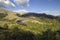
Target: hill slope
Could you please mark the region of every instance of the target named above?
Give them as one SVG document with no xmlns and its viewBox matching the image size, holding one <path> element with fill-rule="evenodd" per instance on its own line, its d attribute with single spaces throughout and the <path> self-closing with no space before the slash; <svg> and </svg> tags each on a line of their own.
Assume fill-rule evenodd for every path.
<svg viewBox="0 0 60 40">
<path fill-rule="evenodd" d="M 28 16 L 26 17 L 23 15 L 19 17 L 19 16 L 17 16 L 15 12 L 11 12 L 6 10 L 0 10 L 1 13 L 9 14 L 1 20 L 0 20 L 0 26 L 4 27 L 7 24 L 9 29 L 13 29 L 14 27 L 18 27 L 20 29 L 24 30 L 24 31 L 31 31 L 32 33 L 37 34 L 41 33 L 42 31 L 46 31 L 47 29 L 51 29 L 52 31 L 55 31 L 60 29 L 60 22 L 57 20 L 55 19 L 46 18 L 48 15 L 46 15 L 44 16 L 44 14 L 40 14 L 40 15 L 36 14 L 33 15 L 32 14 L 28 14 Z M 28 16 L 30 16 L 29 18 Z M 18 24 L 17 21 L 18 21 Z M 42 15 L 40 16 L 40 15 Z M 42 17 L 40 18 L 40 17 Z M 25 24 L 27 24 L 25 25 Z M 32 16 L 31 16 L 32 15 Z M 38 16 L 37 15 L 38 15 Z M 46 17 L 45 16 L 46 16 Z M 53 16 L 52 16 L 53 17 Z M 19 21 L 18 21 L 19 20 Z"/>
<path fill-rule="evenodd" d="M 18 18 L 15 14 L 17 13 L 13 12 L 3 9 L 0 9 L 0 13 L 7 14 L 8 14 L 6 17 L 7 19 L 11 19 Z"/>
<path fill-rule="evenodd" d="M 9 11 L 2 9 L 0 9 L 0 40 L 60 40 L 60 18 L 58 15 L 57 17 L 55 16 L 43 14 L 30 13 L 22 15 L 18 14 L 18 15 L 14 12 Z M 58 20 L 57 21 L 57 19 L 58 19 Z"/>
</svg>

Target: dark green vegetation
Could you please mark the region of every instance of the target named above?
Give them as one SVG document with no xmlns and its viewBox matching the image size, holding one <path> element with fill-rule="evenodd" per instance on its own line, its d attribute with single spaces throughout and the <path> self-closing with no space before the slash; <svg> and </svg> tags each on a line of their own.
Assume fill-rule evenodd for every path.
<svg viewBox="0 0 60 40">
<path fill-rule="evenodd" d="M 15 29 L 7 29 L 9 28 L 5 29 L 0 29 L 0 40 L 60 40 L 60 30 L 54 31 L 54 32 L 49 29 L 45 31 L 42 31 L 42 34 L 35 34 L 29 31 L 25 31 L 21 30 L 17 27 L 13 28 Z"/>
<path fill-rule="evenodd" d="M 0 19 L 2 19 L 8 15 L 9 14 L 0 13 Z"/>
<path fill-rule="evenodd" d="M 22 15 L 17 14 L 17 15 L 12 12 L 8 12 L 8 10 L 6 14 L 6 12 L 4 13 L 0 13 L 0 40 L 60 40 L 60 17 L 59 16 L 55 16 L 49 15 L 49 16 L 45 14 L 39 14 L 41 15 L 35 14 L 29 14 L 25 15 L 27 14 L 20 16 Z M 18 20 L 18 24 L 17 22 Z M 8 16 L 8 14 L 9 14 L 9 15 Z M 12 19 L 11 20 L 11 18 L 12 18 Z M 21 23 L 22 23 L 22 24 L 21 25 Z M 26 24 L 26 25 L 25 26 L 25 24 Z"/>
</svg>

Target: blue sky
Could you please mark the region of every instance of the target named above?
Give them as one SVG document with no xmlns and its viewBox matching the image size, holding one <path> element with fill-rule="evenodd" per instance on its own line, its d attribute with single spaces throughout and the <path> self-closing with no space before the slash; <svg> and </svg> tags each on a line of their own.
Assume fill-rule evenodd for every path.
<svg viewBox="0 0 60 40">
<path fill-rule="evenodd" d="M 30 7 L 26 10 L 37 12 L 45 12 L 49 14 L 58 15 L 60 14 L 60 0 L 30 0 Z"/>
<path fill-rule="evenodd" d="M 7 9 L 12 10 L 26 10 L 32 12 L 38 12 L 39 13 L 44 12 L 48 14 L 56 15 L 60 15 L 60 0 L 30 0 L 29 2 L 29 6 L 27 7 L 21 7 L 21 5 L 16 5 L 16 7 L 14 8 L 7 7 Z"/>
</svg>

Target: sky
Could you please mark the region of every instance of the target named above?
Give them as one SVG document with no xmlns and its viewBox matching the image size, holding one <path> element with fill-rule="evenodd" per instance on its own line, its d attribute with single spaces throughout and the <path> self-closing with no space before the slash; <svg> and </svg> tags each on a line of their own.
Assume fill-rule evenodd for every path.
<svg viewBox="0 0 60 40">
<path fill-rule="evenodd" d="M 5 1 L 5 0 L 2 1 L 0 0 L 0 9 L 2 5 L 4 9 L 5 8 L 9 10 L 15 11 L 19 11 L 23 10 L 26 11 L 31 12 L 44 13 L 55 15 L 60 15 L 60 0 L 9 0 Z"/>
</svg>

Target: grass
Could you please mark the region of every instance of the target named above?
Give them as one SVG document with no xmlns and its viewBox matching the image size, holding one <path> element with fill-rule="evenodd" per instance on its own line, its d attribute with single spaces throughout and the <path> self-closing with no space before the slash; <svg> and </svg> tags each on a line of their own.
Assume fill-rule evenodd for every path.
<svg viewBox="0 0 60 40">
<path fill-rule="evenodd" d="M 40 19 L 36 18 L 38 19 L 34 19 L 40 22 L 40 23 L 44 23 L 42 24 L 31 22 L 32 20 L 27 21 L 28 25 L 27 23 L 27 26 L 21 25 L 16 23 L 16 21 L 17 19 L 10 20 L 6 21 L 8 20 L 0 21 L 0 26 L 3 26 L 5 24 L 9 25 L 9 28 L 12 29 L 15 27 L 18 27 L 20 29 L 33 32 L 33 33 L 38 34 L 42 32 L 42 31 L 46 31 L 47 29 L 51 29 L 53 31 L 59 30 L 60 28 L 60 22 L 54 19 L 45 19 L 44 17 L 44 20 Z"/>
<path fill-rule="evenodd" d="M 3 17 L 3 19 L 2 18 L 0 18 L 0 27 L 6 28 L 6 30 L 4 29 L 2 30 L 1 28 L 0 31 L 1 34 L 0 34 L 0 40 L 5 40 L 6 39 L 6 40 L 11 40 L 11 39 L 13 40 L 12 38 L 15 38 L 14 40 L 55 40 L 55 36 L 56 36 L 56 40 L 60 40 L 59 38 L 60 38 L 60 21 L 56 20 L 57 19 L 39 18 L 37 17 L 35 18 L 34 19 L 32 18 L 32 19 L 29 19 L 28 17 L 26 18 L 25 17 L 17 17 L 15 14 L 12 13 L 12 12 L 5 12 L 8 14 L 6 17 Z M 27 22 L 27 26 L 24 26 L 24 25 L 18 24 L 16 23 L 17 20 L 22 20 L 22 19 L 26 21 Z M 48 29 L 50 29 L 49 31 Z M 28 20 L 28 21 L 25 20 Z M 15 37 L 17 37 L 15 38 Z M 28 38 L 26 39 L 26 38 Z M 1 16 L 0 16 L 1 17 Z M 8 30 L 9 29 L 9 30 Z M 17 39 L 16 39 L 17 38 Z"/>
</svg>

